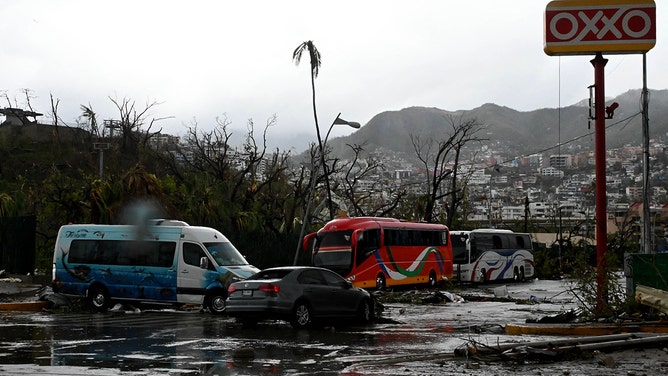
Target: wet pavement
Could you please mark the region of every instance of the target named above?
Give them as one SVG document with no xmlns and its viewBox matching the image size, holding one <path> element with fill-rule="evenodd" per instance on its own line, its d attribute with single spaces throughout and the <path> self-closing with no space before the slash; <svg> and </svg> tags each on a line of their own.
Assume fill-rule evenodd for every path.
<svg viewBox="0 0 668 376">
<path fill-rule="evenodd" d="M 254 328 L 243 328 L 230 318 L 200 312 L 169 309 L 153 310 L 130 310 L 105 313 L 48 313 L 0 312 L 0 374 L 31 375 L 59 375 L 76 374 L 99 375 L 255 375 L 259 374 L 278 375 L 501 375 L 512 373 L 535 375 L 658 375 L 668 373 L 668 365 L 660 362 L 668 357 L 663 349 L 635 352 L 615 353 L 615 364 L 604 362 L 608 354 L 600 354 L 589 359 L 542 364 L 474 360 L 454 356 L 454 350 L 472 341 L 489 345 L 545 339 L 529 336 L 508 336 L 502 330 L 507 323 L 521 323 L 575 308 L 574 300 L 559 281 L 532 281 L 524 283 L 463 288 L 456 293 L 475 295 L 481 299 L 458 303 L 451 302 L 432 304 L 386 303 L 381 321 L 363 326 L 318 327 L 306 330 L 295 330 L 285 322 L 265 322 Z M 406 290 L 396 294 L 421 295 L 426 293 Z M 505 296 L 511 299 L 492 299 Z"/>
</svg>

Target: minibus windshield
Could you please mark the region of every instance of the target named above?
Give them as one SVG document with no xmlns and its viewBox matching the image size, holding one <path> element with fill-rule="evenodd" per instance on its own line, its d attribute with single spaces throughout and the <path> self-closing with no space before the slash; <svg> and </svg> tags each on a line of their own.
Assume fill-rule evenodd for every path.
<svg viewBox="0 0 668 376">
<path fill-rule="evenodd" d="M 209 252 L 215 260 L 218 265 L 223 266 L 233 266 L 248 265 L 248 263 L 237 249 L 229 242 L 217 242 L 213 243 L 203 243 Z"/>
</svg>

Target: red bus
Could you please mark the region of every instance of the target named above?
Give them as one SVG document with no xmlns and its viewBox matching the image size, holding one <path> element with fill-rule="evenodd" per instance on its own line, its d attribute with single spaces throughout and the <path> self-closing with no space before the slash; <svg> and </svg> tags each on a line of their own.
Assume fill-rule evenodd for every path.
<svg viewBox="0 0 668 376">
<path fill-rule="evenodd" d="M 453 278 L 453 259 L 448 228 L 444 225 L 401 221 L 393 218 L 365 217 L 333 219 L 317 232 L 309 234 L 305 237 L 302 245 L 303 249 L 312 251 L 312 264 L 335 271 L 358 287 L 384 289 L 391 286 L 425 284 L 433 287 L 441 281 Z"/>
</svg>

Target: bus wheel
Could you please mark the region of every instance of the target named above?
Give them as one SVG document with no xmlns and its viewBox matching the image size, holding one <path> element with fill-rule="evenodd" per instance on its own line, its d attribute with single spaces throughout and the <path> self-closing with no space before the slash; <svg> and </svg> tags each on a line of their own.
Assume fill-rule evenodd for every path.
<svg viewBox="0 0 668 376">
<path fill-rule="evenodd" d="M 517 267 L 514 268 L 513 276 L 513 280 L 516 282 L 522 281 L 521 280 L 520 273 Z"/>
<path fill-rule="evenodd" d="M 376 290 L 381 291 L 385 290 L 386 288 L 386 280 L 384 275 L 379 273 L 376 279 Z"/>
<path fill-rule="evenodd" d="M 433 288 L 436 287 L 437 283 L 437 279 L 436 274 L 432 269 L 429 274 L 429 278 L 428 283 L 429 287 Z"/>
<path fill-rule="evenodd" d="M 101 286 L 92 286 L 88 291 L 88 298 L 91 305 L 99 312 L 106 312 L 110 306 L 111 300 L 109 294 L 105 288 Z"/>
<path fill-rule="evenodd" d="M 483 283 L 487 282 L 486 269 L 481 269 L 481 273 L 480 282 Z"/>
<path fill-rule="evenodd" d="M 523 282 L 527 279 L 525 279 L 525 274 L 524 269 L 522 266 L 520 269 L 520 281 L 524 281 Z"/>
<path fill-rule="evenodd" d="M 224 313 L 226 306 L 226 294 L 221 290 L 219 291 L 213 291 L 209 293 L 205 299 L 205 307 L 209 308 L 212 313 L 219 315 Z"/>
</svg>

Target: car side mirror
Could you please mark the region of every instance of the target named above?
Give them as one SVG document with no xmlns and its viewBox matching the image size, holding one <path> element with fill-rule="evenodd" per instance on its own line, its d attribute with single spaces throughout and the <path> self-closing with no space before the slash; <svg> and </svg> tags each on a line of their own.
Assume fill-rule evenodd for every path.
<svg viewBox="0 0 668 376">
<path fill-rule="evenodd" d="M 203 269 L 208 269 L 209 263 L 209 261 L 207 257 L 201 257 L 200 259 L 200 263 L 199 267 Z"/>
</svg>

